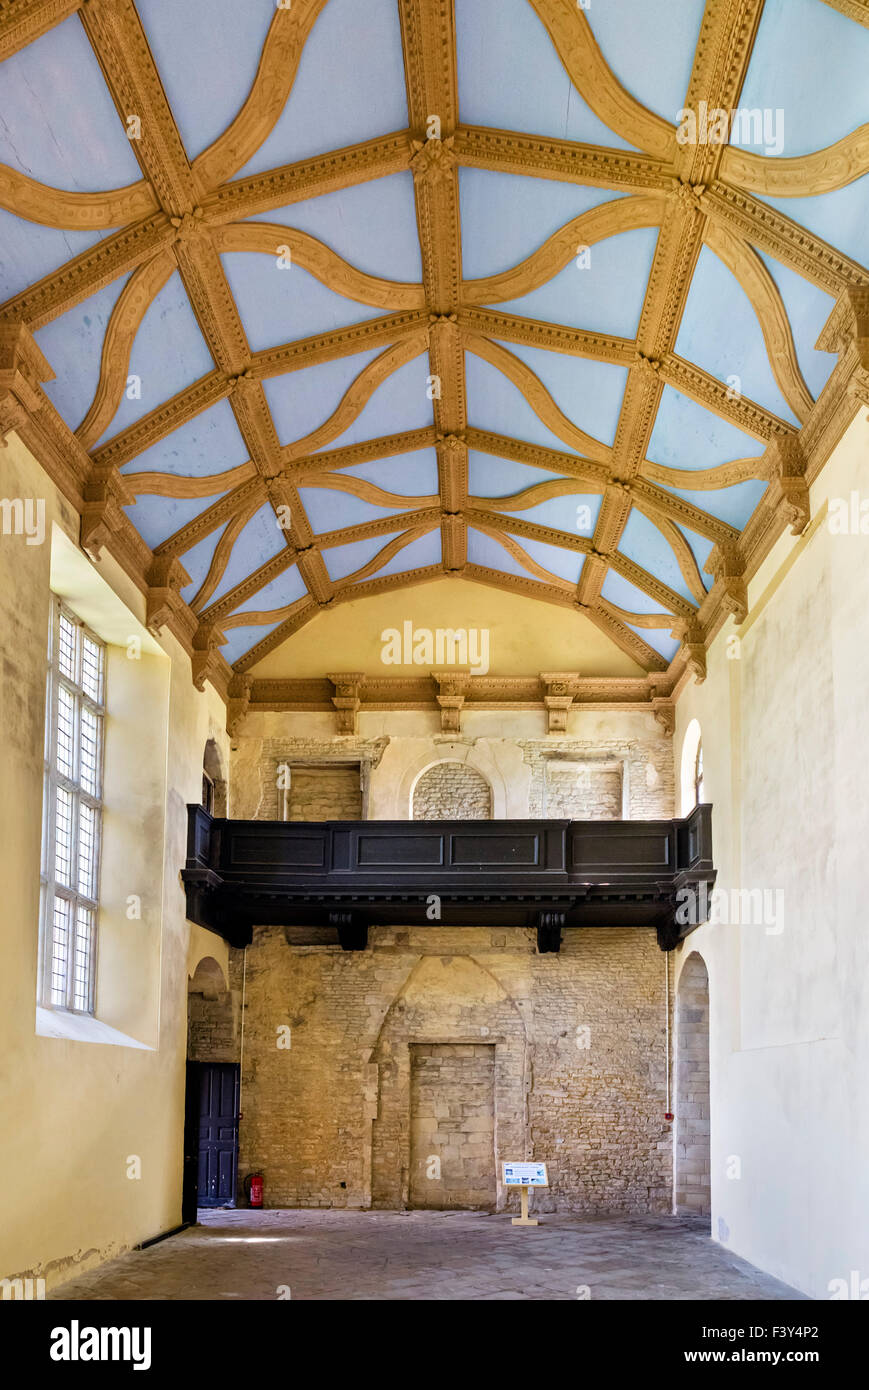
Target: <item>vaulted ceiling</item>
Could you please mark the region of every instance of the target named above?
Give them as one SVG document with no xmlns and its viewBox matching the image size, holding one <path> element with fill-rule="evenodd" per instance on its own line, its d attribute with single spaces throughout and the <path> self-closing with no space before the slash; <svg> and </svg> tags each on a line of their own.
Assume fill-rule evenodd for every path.
<svg viewBox="0 0 869 1390">
<path fill-rule="evenodd" d="M 715 618 L 744 611 L 744 580 L 770 534 L 808 520 L 806 485 L 845 393 L 843 324 L 869 285 L 869 15 L 863 0 L 608 0 L 243 0 L 1 0 L 0 307 L 6 428 L 18 428 L 83 511 L 82 541 L 94 554 L 107 544 L 147 590 L 151 622 L 172 624 L 196 654 L 199 678 L 245 673 L 327 606 L 452 574 L 578 609 L 651 675 L 697 663 Z M 702 104 L 759 111 L 730 132 L 729 143 L 681 142 L 679 122 Z"/>
</svg>

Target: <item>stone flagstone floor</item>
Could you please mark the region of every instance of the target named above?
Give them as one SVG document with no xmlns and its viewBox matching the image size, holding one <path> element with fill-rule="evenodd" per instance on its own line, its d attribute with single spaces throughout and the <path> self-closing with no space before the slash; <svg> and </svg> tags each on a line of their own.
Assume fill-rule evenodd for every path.
<svg viewBox="0 0 869 1390">
<path fill-rule="evenodd" d="M 708 1219 L 662 1216 L 597 1218 L 545 1215 L 537 1228 L 513 1228 L 507 1214 L 418 1211 L 219 1210 L 200 1213 L 200 1224 L 142 1251 L 132 1252 L 51 1290 L 49 1299 L 67 1300 L 307 1300 L 791 1300 L 805 1297 L 713 1243 L 708 1234 Z"/>
</svg>

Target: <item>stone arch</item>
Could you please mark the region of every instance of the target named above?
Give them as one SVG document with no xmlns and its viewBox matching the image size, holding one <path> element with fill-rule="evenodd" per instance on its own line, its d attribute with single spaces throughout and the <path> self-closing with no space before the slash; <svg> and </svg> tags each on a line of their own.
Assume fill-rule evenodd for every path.
<svg viewBox="0 0 869 1390">
<path fill-rule="evenodd" d="M 695 808 L 695 772 L 698 752 L 701 746 L 702 738 L 701 724 L 694 717 L 688 725 L 683 736 L 680 766 L 680 796 L 681 816 L 687 816 Z"/>
<path fill-rule="evenodd" d="M 442 762 L 458 762 L 473 768 L 488 782 L 491 792 L 491 819 L 506 819 L 517 816 L 518 812 L 511 804 L 510 788 L 497 759 L 487 741 L 482 741 L 478 744 L 458 741 L 446 743 L 431 743 L 428 748 L 409 761 L 402 773 L 396 798 L 398 816 L 412 818 L 414 793 L 418 781 L 429 769 Z"/>
<path fill-rule="evenodd" d="M 695 1214 L 709 1216 L 711 1211 L 709 1019 L 709 979 L 706 965 L 699 952 L 693 951 L 682 966 L 677 986 L 675 1020 L 675 1121 L 674 1148 L 674 1208 L 677 1214 Z"/>
<path fill-rule="evenodd" d="M 206 787 L 210 784 L 212 801 L 211 812 L 214 816 L 222 818 L 227 815 L 227 784 L 221 754 L 216 740 L 211 736 L 206 742 L 203 757 L 203 804 L 206 804 Z"/>
<path fill-rule="evenodd" d="M 370 1055 L 371 1106 L 370 1190 L 372 1207 L 386 1209 L 413 1207 L 472 1207 L 502 1210 L 507 1196 L 500 1181 L 500 1160 L 527 1152 L 526 1078 L 528 1051 L 525 1023 L 519 1009 L 491 972 L 470 956 L 430 955 L 419 959 L 390 1005 Z M 426 1174 L 426 1161 L 431 1154 L 443 1160 L 443 1171 L 433 1178 Z M 433 1101 L 424 1114 L 417 1102 L 425 1084 Z M 491 1185 L 488 1195 L 474 1187 L 478 1170 Z M 457 1198 L 456 1173 L 461 1186 L 465 1167 L 471 1173 L 466 1190 Z M 454 1082 L 460 1075 L 473 1078 L 467 1088 Z"/>
<path fill-rule="evenodd" d="M 188 1023 L 187 1056 L 189 1061 L 212 1062 L 232 1062 L 238 1060 L 239 1004 L 221 965 L 214 957 L 204 956 L 199 961 L 192 975 L 188 977 Z"/>
<path fill-rule="evenodd" d="M 455 759 L 443 759 L 432 763 L 417 777 L 413 787 L 411 806 L 411 819 L 418 820 L 456 819 L 461 820 L 492 819 L 492 790 L 489 782 L 478 769 L 468 762 Z"/>
</svg>

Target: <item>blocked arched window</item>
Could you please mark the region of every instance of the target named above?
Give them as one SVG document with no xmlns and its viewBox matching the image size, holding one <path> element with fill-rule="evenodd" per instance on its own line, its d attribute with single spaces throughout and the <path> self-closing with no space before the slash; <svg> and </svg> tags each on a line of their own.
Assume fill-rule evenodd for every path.
<svg viewBox="0 0 869 1390">
<path fill-rule="evenodd" d="M 435 764 L 422 773 L 415 785 L 412 800 L 412 816 L 414 820 L 490 819 L 492 815 L 492 797 L 490 785 L 479 771 L 466 763 L 455 761 L 444 761 Z"/>
</svg>

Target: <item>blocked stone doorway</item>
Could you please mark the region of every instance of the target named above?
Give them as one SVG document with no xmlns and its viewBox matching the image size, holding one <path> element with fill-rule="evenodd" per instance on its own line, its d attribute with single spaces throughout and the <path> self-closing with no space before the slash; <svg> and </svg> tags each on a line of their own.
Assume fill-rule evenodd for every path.
<svg viewBox="0 0 869 1390">
<path fill-rule="evenodd" d="M 676 1103 L 674 1208 L 677 1214 L 710 1215 L 710 1078 L 709 1055 L 709 981 L 705 963 L 697 952 L 692 952 L 680 974 L 676 1004 Z"/>
<path fill-rule="evenodd" d="M 494 1209 L 496 1198 L 495 1143 L 495 1046 L 482 1044 L 427 1043 L 410 1045 L 410 1102 L 411 1128 L 409 1204 L 412 1208 L 437 1209 Z"/>
</svg>

